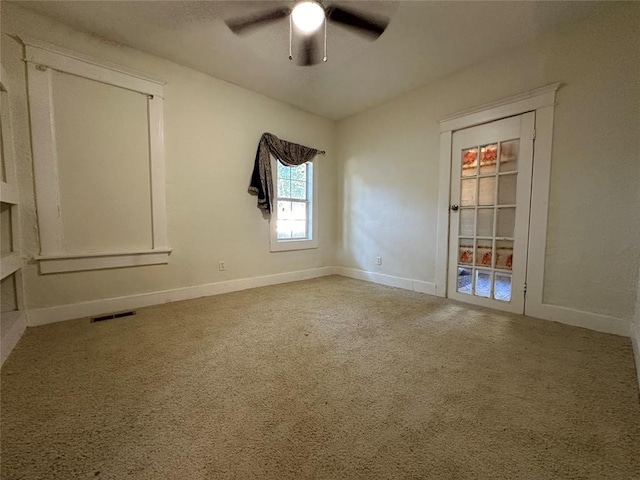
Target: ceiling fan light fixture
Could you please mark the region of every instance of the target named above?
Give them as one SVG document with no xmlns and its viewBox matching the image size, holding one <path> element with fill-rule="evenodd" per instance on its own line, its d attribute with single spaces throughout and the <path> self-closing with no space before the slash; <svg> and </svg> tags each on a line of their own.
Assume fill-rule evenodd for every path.
<svg viewBox="0 0 640 480">
<path fill-rule="evenodd" d="M 306 33 L 311 33 L 317 30 L 323 23 L 325 19 L 325 13 L 323 7 L 318 2 L 311 0 L 307 0 L 296 4 L 292 11 L 291 15 L 293 23 L 301 30 Z"/>
</svg>

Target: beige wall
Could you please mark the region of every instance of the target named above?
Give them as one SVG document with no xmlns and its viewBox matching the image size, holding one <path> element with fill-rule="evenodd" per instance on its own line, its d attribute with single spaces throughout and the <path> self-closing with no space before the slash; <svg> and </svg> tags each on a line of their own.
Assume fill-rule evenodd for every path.
<svg viewBox="0 0 640 480">
<path fill-rule="evenodd" d="M 565 28 L 562 32 L 542 38 L 526 46 L 433 83 L 338 123 L 339 173 L 342 208 L 340 264 L 350 267 L 435 283 L 436 209 L 438 193 L 439 120 L 453 113 L 555 82 L 562 82 L 555 114 L 547 257 L 545 261 L 544 302 L 557 305 L 631 320 L 636 303 L 636 279 L 640 257 L 640 217 L 636 208 L 640 194 L 640 151 L 638 139 L 640 131 L 640 4 L 631 2 L 614 5 L 602 16 Z M 384 258 L 381 267 L 375 265 L 376 255 Z"/>
<path fill-rule="evenodd" d="M 27 306 L 33 308 L 66 304 L 243 278 L 301 270 L 334 264 L 336 211 L 335 124 L 330 121 L 156 57 L 83 34 L 25 10 L 2 2 L 2 63 L 8 72 L 16 95 L 11 100 L 23 209 L 22 219 L 23 251 L 30 256 L 39 254 L 34 194 L 23 56 L 20 44 L 5 35 L 27 35 L 106 61 L 132 68 L 165 81 L 165 141 L 166 151 L 168 234 L 173 252 L 168 265 L 150 266 L 41 276 L 32 260 L 24 270 Z M 282 138 L 326 150 L 328 155 L 317 159 L 320 189 L 319 194 L 320 245 L 319 249 L 291 252 L 269 253 L 269 225 L 256 207 L 255 197 L 248 195 L 247 190 L 258 140 L 264 131 L 270 131 Z M 227 271 L 219 272 L 217 263 L 225 260 Z"/>
</svg>

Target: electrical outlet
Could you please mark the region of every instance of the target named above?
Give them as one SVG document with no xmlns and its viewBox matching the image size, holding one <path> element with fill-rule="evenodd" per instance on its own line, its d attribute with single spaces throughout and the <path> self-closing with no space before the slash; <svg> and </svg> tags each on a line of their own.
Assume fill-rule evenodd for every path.
<svg viewBox="0 0 640 480">
<path fill-rule="evenodd" d="M 377 258 L 376 256 L 376 265 L 382 265 L 382 257 L 378 256 Z"/>
<path fill-rule="evenodd" d="M 226 266 L 224 261 L 220 261 L 219 264 L 219 269 L 220 271 L 224 271 L 226 270 Z"/>
</svg>

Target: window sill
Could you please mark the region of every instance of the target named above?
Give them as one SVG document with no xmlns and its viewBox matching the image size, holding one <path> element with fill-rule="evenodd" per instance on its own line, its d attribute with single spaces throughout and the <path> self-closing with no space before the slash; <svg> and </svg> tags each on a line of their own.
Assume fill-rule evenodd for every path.
<svg viewBox="0 0 640 480">
<path fill-rule="evenodd" d="M 287 240 L 271 241 L 271 252 L 293 251 L 298 250 L 313 249 L 318 248 L 318 243 L 317 239 L 308 240 Z"/>
<path fill-rule="evenodd" d="M 45 274 L 106 269 L 148 265 L 167 264 L 169 260 L 170 249 L 157 249 L 155 250 L 124 252 L 93 253 L 66 255 L 58 255 L 40 256 L 36 258 L 40 266 L 40 273 Z"/>
</svg>

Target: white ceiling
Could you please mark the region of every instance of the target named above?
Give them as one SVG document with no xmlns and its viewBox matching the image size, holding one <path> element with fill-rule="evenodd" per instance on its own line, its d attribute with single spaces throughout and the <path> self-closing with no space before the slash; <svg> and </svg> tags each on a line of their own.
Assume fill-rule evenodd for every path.
<svg viewBox="0 0 640 480">
<path fill-rule="evenodd" d="M 383 2 L 328 0 L 324 4 L 338 4 L 356 10 L 391 16 L 389 27 L 378 40 L 371 42 L 342 27 L 328 24 L 328 62 L 303 68 L 288 60 L 288 21 L 284 19 L 243 36 L 237 36 L 230 32 L 222 20 L 290 4 L 281 1 L 19 1 L 14 3 L 53 18 L 72 27 L 170 60 L 330 119 L 341 119 L 446 75 L 534 39 L 538 36 L 609 8 L 612 2 L 552 1 L 389 1 Z"/>
</svg>

